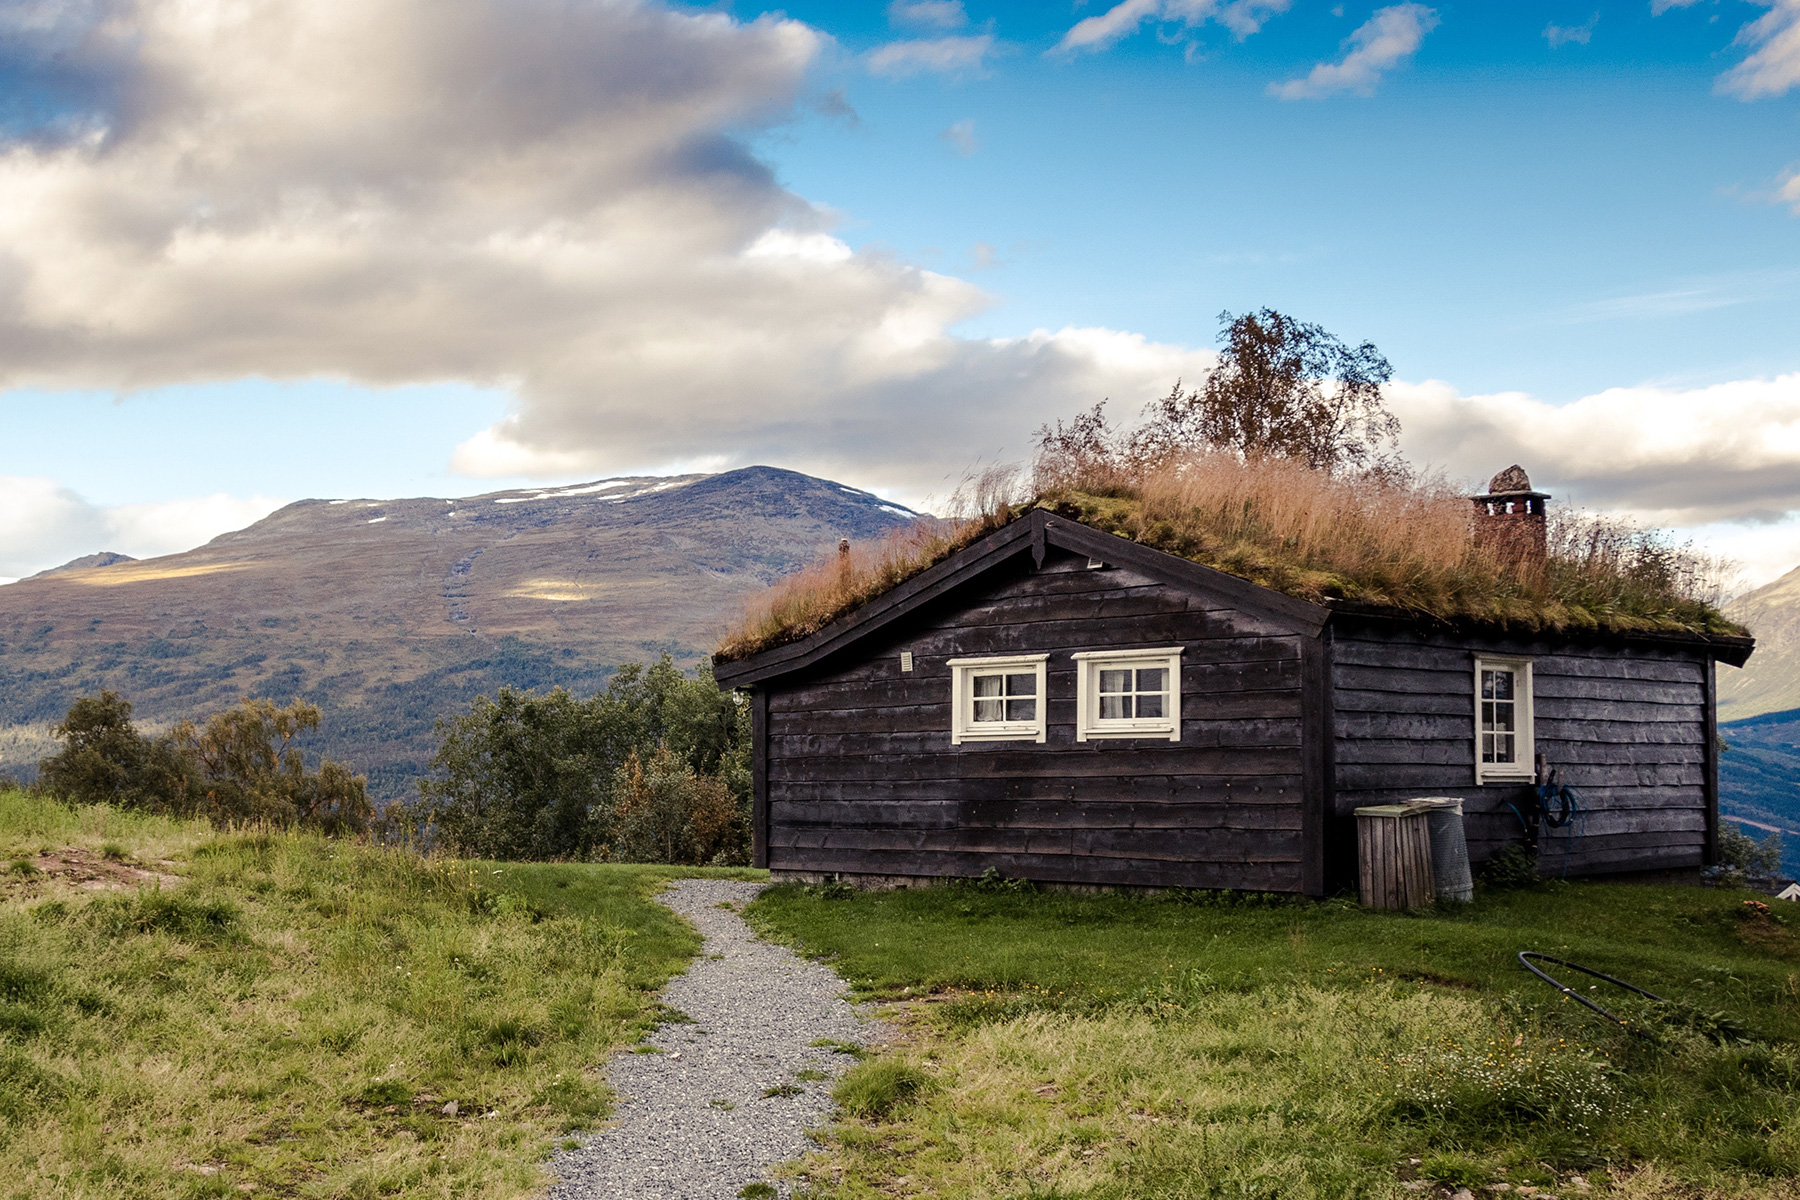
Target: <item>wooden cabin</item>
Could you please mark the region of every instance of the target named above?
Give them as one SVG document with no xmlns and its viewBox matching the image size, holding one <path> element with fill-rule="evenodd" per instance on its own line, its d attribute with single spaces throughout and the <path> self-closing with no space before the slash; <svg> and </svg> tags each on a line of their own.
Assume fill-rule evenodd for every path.
<svg viewBox="0 0 1800 1200">
<path fill-rule="evenodd" d="M 1037 509 L 803 639 L 713 667 L 720 685 L 749 689 L 754 714 L 755 862 L 778 878 L 903 884 L 989 873 L 1059 885 L 1244 889 L 1317 895 L 1354 885 L 1356 807 L 1424 796 L 1462 797 L 1473 860 L 1526 838 L 1524 820 L 1541 770 L 1576 790 L 1583 815 L 1540 839 L 1540 870 L 1556 875 L 1689 872 L 1716 860 L 1718 814 L 1715 662 L 1744 663 L 1752 639 L 1690 632 L 1526 635 L 1339 604 L 1314 604 Z M 1543 499 L 1518 470 L 1474 501 L 1490 537 L 1541 555 Z"/>
</svg>

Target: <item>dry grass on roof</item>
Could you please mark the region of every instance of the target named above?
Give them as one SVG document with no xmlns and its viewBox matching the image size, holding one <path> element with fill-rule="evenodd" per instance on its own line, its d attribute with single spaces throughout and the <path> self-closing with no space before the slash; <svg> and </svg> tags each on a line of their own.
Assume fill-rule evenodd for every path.
<svg viewBox="0 0 1800 1200">
<path fill-rule="evenodd" d="M 1143 468 L 1085 462 L 1036 472 L 1036 496 L 1021 504 L 995 498 L 970 519 L 927 522 L 782 581 L 752 602 L 715 654 L 726 662 L 802 638 L 1032 509 L 1040 508 L 1311 602 L 1354 601 L 1447 621 L 1475 621 L 1526 631 L 1671 631 L 1742 634 L 1718 609 L 1720 565 L 1652 531 L 1551 505 L 1548 558 L 1542 563 L 1515 563 L 1476 543 L 1467 494 L 1441 479 L 1327 473 L 1278 457 L 1245 462 L 1232 454 L 1201 452 Z"/>
</svg>

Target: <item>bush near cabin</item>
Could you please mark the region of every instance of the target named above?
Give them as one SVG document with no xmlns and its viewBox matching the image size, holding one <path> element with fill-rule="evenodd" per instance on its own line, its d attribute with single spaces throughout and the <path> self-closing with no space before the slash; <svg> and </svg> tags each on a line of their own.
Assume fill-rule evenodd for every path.
<svg viewBox="0 0 1800 1200">
<path fill-rule="evenodd" d="M 749 712 L 738 696 L 720 690 L 706 666 L 685 674 L 665 654 L 656 665 L 624 665 L 604 691 L 583 699 L 559 688 L 542 695 L 508 688 L 474 701 L 467 712 L 440 720 L 431 776 L 420 782 L 420 798 L 403 806 L 403 820 L 413 832 L 456 854 L 510 860 L 606 860 L 734 865 L 748 862 L 750 783 L 748 760 Z"/>
</svg>

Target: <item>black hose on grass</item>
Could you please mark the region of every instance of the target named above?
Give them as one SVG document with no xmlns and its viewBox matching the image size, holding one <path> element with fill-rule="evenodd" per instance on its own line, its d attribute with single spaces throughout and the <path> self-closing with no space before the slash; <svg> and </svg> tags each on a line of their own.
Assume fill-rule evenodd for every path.
<svg viewBox="0 0 1800 1200">
<path fill-rule="evenodd" d="M 1532 973 L 1564 994 L 1619 1025 L 1630 1028 L 1630 1022 L 1565 985 L 1534 964 L 1531 959 L 1568 968 L 1660 1003 L 1667 1003 L 1664 998 L 1620 979 L 1563 959 L 1532 951 L 1519 951 L 1518 960 Z"/>
</svg>

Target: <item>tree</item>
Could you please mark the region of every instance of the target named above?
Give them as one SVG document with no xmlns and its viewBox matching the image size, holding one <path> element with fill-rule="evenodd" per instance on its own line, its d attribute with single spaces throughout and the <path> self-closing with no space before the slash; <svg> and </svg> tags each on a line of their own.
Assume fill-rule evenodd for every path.
<svg viewBox="0 0 1800 1200">
<path fill-rule="evenodd" d="M 324 758 L 316 771 L 309 771 L 296 739 L 320 725 L 319 708 L 300 702 L 283 709 L 264 699 L 252 699 L 210 715 L 203 722 L 181 721 L 169 735 L 153 738 L 140 733 L 131 721 L 132 705 L 116 693 L 104 690 L 99 696 L 79 698 L 55 731 L 66 747 L 40 764 L 41 777 L 48 788 L 78 803 L 106 803 L 181 816 L 205 815 L 220 824 L 254 820 L 303 825 L 332 832 L 361 832 L 372 816 L 364 779 L 339 762 Z"/>
<path fill-rule="evenodd" d="M 1379 388 L 1392 377 L 1392 367 L 1370 342 L 1352 348 L 1320 327 L 1266 308 L 1239 316 L 1221 313 L 1221 358 L 1200 389 L 1184 393 L 1178 380 L 1168 396 L 1147 406 L 1145 422 L 1132 441 L 1133 458 L 1154 463 L 1200 445 L 1230 450 L 1246 457 L 1278 455 L 1298 460 L 1315 469 L 1365 468 L 1397 465 L 1397 459 L 1383 454 L 1396 441 L 1401 425 L 1384 406 Z"/>
<path fill-rule="evenodd" d="M 115 806 L 184 815 L 192 810 L 195 779 L 192 768 L 171 739 L 142 735 L 131 720 L 132 704 L 114 691 L 104 689 L 98 696 L 79 697 L 52 733 L 65 743 L 63 751 L 40 762 L 40 777 L 47 788 L 71 801 L 86 804 L 108 803 Z"/>
<path fill-rule="evenodd" d="M 695 774 L 688 762 L 664 743 L 645 761 L 634 752 L 614 780 L 612 856 L 618 860 L 702 865 L 742 858 L 732 853 L 744 840 L 740 814 L 726 783 L 718 777 Z"/>
<path fill-rule="evenodd" d="M 364 779 L 332 759 L 323 759 L 316 772 L 308 772 L 297 738 L 318 728 L 322 716 L 318 706 L 298 701 L 283 709 L 266 699 L 247 699 L 235 707 L 214 713 L 200 724 L 185 720 L 176 726 L 172 738 L 199 771 L 198 807 L 216 822 L 259 820 L 280 824 L 300 824 L 333 832 L 361 832 L 367 828 L 372 814 Z"/>
<path fill-rule="evenodd" d="M 502 687 L 494 698 L 478 697 L 466 713 L 440 719 L 431 776 L 421 781 L 419 800 L 406 809 L 410 824 L 460 855 L 521 860 L 578 859 L 611 855 L 619 838 L 617 805 L 624 768 L 635 759 L 639 765 L 668 759 L 694 778 L 716 784 L 739 816 L 733 827 L 749 828 L 748 709 L 733 693 L 720 691 L 704 663 L 693 675 L 683 673 L 666 654 L 654 665 L 626 664 L 614 675 L 605 691 L 582 700 L 559 688 L 542 695 Z"/>
</svg>

